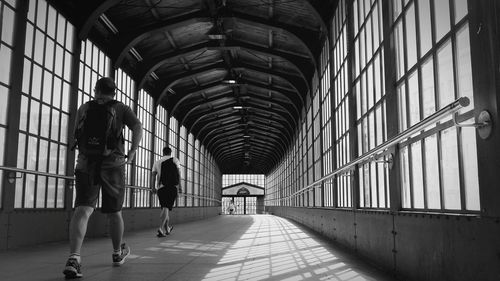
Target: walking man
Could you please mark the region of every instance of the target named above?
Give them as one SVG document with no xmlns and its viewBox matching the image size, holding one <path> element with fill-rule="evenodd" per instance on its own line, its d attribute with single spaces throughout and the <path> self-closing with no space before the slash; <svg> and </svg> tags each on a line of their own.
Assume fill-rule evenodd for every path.
<svg viewBox="0 0 500 281">
<path fill-rule="evenodd" d="M 110 78 L 105 77 L 98 80 L 94 87 L 95 99 L 84 104 L 77 111 L 75 131 L 75 144 L 78 148 L 79 152 L 75 169 L 75 188 L 76 192 L 75 209 L 69 227 L 70 254 L 63 272 L 66 278 L 82 278 L 81 265 L 81 249 L 86 232 L 89 218 L 95 209 L 100 190 L 102 187 L 102 203 L 101 212 L 107 215 L 109 222 L 109 231 L 113 245 L 112 264 L 118 266 L 124 263 L 126 258 L 130 253 L 130 248 L 122 241 L 124 229 L 124 224 L 121 211 L 125 192 L 125 164 L 133 161 L 139 144 L 142 138 L 142 125 L 130 107 L 114 99 L 116 88 L 114 81 Z M 125 125 L 132 131 L 132 141 L 127 156 L 125 153 L 123 131 Z"/>
<path fill-rule="evenodd" d="M 171 211 L 179 192 L 182 193 L 181 182 L 181 168 L 178 159 L 171 156 L 172 150 L 168 147 L 163 147 L 163 156 L 154 163 L 152 171 L 153 181 L 155 184 L 153 187 L 153 192 L 157 192 L 158 197 L 161 208 L 160 217 L 160 222 L 157 235 L 159 237 L 164 237 L 169 234 L 173 228 L 169 223 L 169 211 Z"/>
</svg>

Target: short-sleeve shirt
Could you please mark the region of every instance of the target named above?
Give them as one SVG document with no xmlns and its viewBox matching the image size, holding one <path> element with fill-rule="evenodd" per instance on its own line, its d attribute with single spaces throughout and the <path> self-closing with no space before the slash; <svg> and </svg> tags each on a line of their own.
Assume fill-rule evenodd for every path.
<svg viewBox="0 0 500 281">
<path fill-rule="evenodd" d="M 122 130 L 123 130 L 126 125 L 130 129 L 141 123 L 134 113 L 130 107 L 119 101 L 113 105 L 116 113 L 116 126 Z M 123 141 L 118 141 L 117 145 L 111 154 L 105 158 L 102 163 L 102 168 L 109 168 L 119 166 L 125 164 L 125 150 Z M 81 105 L 77 112 L 75 130 L 76 130 L 79 121 L 88 108 L 88 103 L 84 103 L 86 104 Z M 81 153 L 79 153 L 77 160 L 77 168 L 82 165 L 86 162 L 86 156 Z"/>
<path fill-rule="evenodd" d="M 158 189 L 164 187 L 164 185 L 160 182 L 161 174 L 161 163 L 171 158 L 173 158 L 173 161 L 179 170 L 179 175 L 181 179 L 182 177 L 182 170 L 180 166 L 180 164 L 177 158 L 170 156 L 164 156 L 162 157 L 154 163 L 152 170 L 153 173 L 157 173 L 156 184 L 157 187 L 158 185 Z"/>
</svg>

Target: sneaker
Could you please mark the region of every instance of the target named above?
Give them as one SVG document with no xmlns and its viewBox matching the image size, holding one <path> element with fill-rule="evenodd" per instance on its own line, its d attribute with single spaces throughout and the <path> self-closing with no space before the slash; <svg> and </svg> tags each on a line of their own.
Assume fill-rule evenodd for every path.
<svg viewBox="0 0 500 281">
<path fill-rule="evenodd" d="M 81 266 L 77 259 L 73 258 L 69 258 L 67 262 L 64 270 L 63 273 L 67 279 L 81 278 L 82 276 L 81 270 Z"/>
<path fill-rule="evenodd" d="M 122 265 L 125 261 L 125 259 L 129 256 L 130 252 L 130 248 L 124 243 L 122 243 L 121 246 L 121 254 L 113 254 L 112 257 L 113 261 L 113 265 L 118 266 Z"/>
<path fill-rule="evenodd" d="M 159 229 L 158 229 L 157 233 L 157 237 L 164 237 L 167 235 Z"/>
<path fill-rule="evenodd" d="M 173 228 L 173 226 L 169 226 L 171 227 L 167 227 L 166 235 L 168 235 L 172 232 Z"/>
</svg>

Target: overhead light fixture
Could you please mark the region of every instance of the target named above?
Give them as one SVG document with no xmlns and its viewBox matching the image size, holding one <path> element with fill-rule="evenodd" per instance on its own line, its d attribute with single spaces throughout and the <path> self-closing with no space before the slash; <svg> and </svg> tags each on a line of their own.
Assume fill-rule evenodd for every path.
<svg viewBox="0 0 500 281">
<path fill-rule="evenodd" d="M 251 136 L 249 135 L 243 135 L 243 138 L 251 138 Z"/>
<path fill-rule="evenodd" d="M 156 74 L 155 72 L 151 72 L 151 74 L 150 74 L 153 79 L 158 80 L 159 80 L 159 78 Z"/>
<path fill-rule="evenodd" d="M 237 84 L 237 81 L 233 78 L 225 78 L 225 79 L 221 81 L 221 83 L 226 84 Z"/>
<path fill-rule="evenodd" d="M 213 40 L 221 40 L 226 39 L 226 35 L 224 34 L 208 34 L 208 37 Z"/>
<path fill-rule="evenodd" d="M 240 105 L 236 105 L 238 106 L 233 106 L 233 109 L 236 110 L 244 109 L 244 107 Z"/>
<path fill-rule="evenodd" d="M 101 14 L 99 18 L 103 23 L 113 34 L 117 34 L 118 32 L 118 30 L 105 14 Z"/>
<path fill-rule="evenodd" d="M 172 94 L 176 94 L 176 93 L 172 88 L 168 88 L 167 91 Z"/>
<path fill-rule="evenodd" d="M 227 74 L 223 80 L 220 82 L 223 84 L 227 84 L 231 85 L 238 84 L 238 82 L 236 78 L 233 75 L 231 70 L 229 70 Z"/>
<path fill-rule="evenodd" d="M 214 23 L 213 25 L 207 33 L 206 33 L 209 38 L 213 40 L 222 40 L 226 39 L 226 35 L 223 29 L 222 24 L 222 23 L 218 21 L 221 19 L 214 19 Z"/>
<path fill-rule="evenodd" d="M 130 52 L 135 59 L 139 62 L 140 62 L 144 59 L 142 57 L 135 48 L 131 48 L 130 51 Z"/>
</svg>

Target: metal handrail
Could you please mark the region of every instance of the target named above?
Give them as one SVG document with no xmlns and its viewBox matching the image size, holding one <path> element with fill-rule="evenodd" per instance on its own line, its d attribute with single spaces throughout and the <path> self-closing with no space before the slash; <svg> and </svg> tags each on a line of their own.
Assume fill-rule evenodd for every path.
<svg viewBox="0 0 500 281">
<path fill-rule="evenodd" d="M 220 203 L 223 201 L 217 199 L 211 198 L 206 197 L 193 194 L 189 193 L 180 193 L 179 196 L 183 196 L 188 197 L 197 198 L 205 200 L 212 201 Z"/>
<path fill-rule="evenodd" d="M 63 179 L 73 181 L 75 180 L 75 177 L 69 176 L 50 173 L 37 171 L 35 170 L 31 170 L 23 169 L 15 167 L 0 166 L 0 170 L 3 170 L 11 172 L 29 174 L 43 176 Z M 190 197 L 197 198 L 210 201 L 221 202 L 221 201 L 213 198 L 205 197 L 197 195 L 186 193 L 181 193 L 180 196 Z M 137 186 L 129 185 L 125 185 L 125 188 L 151 191 L 151 189 L 146 187 Z M 16 178 L 18 177 L 6 176 L 12 178 Z"/>
<path fill-rule="evenodd" d="M 21 173 L 38 175 L 43 176 L 58 178 L 69 180 L 74 180 L 74 177 L 62 175 L 43 172 L 32 170 L 23 169 L 14 167 L 0 166 L 0 170 L 4 170 L 13 172 L 17 172 Z"/>
<path fill-rule="evenodd" d="M 396 144 L 397 144 L 429 126 L 430 124 L 435 123 L 445 117 L 455 113 L 464 107 L 468 106 L 470 102 L 469 98 L 465 97 L 461 97 L 417 123 L 383 143 L 376 147 L 350 162 L 336 169 L 329 174 L 288 196 L 278 199 L 269 199 L 269 201 L 283 200 L 292 197 L 294 197 L 306 191 L 335 176 L 350 170 L 358 164 L 369 160 L 374 161 L 389 148 Z"/>
</svg>

